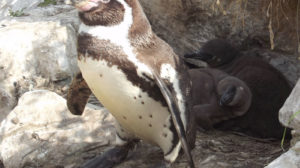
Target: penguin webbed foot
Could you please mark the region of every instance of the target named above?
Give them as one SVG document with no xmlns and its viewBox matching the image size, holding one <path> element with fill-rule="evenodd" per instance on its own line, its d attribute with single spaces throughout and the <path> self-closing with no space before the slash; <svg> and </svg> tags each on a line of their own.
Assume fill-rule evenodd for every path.
<svg viewBox="0 0 300 168">
<path fill-rule="evenodd" d="M 127 158 L 128 152 L 132 149 L 133 149 L 136 144 L 136 142 L 131 142 L 127 144 L 122 146 L 116 146 L 112 148 L 105 152 L 101 155 L 92 159 L 80 167 L 85 168 L 111 168 L 122 162 Z"/>
</svg>

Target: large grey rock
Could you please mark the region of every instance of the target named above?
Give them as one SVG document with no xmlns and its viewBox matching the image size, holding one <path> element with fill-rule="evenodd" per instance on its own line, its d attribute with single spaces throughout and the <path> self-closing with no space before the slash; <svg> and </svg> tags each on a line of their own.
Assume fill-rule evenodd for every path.
<svg viewBox="0 0 300 168">
<path fill-rule="evenodd" d="M 20 96 L 25 92 L 33 89 L 47 87 L 52 82 L 68 80 L 78 72 L 77 61 L 76 41 L 77 35 L 77 30 L 79 23 L 76 10 L 72 6 L 64 5 L 51 5 L 44 7 L 38 7 L 39 3 L 44 2 L 41 0 L 19 0 L 9 1 L 5 0 L 0 2 L 0 59 L 0 86 L 6 93 L 12 97 L 12 104 L 16 104 Z M 25 16 L 19 17 L 15 17 L 9 16 L 8 10 L 16 11 L 24 8 Z M 0 116 L 4 116 L 4 107 L 0 105 Z M 0 121 L 3 119 L 0 117 Z"/>
<path fill-rule="evenodd" d="M 279 115 L 279 119 L 281 123 L 287 127 L 292 128 L 293 139 L 290 143 L 294 146 L 289 149 L 289 151 L 282 155 L 277 159 L 275 160 L 269 165 L 265 168 L 299 168 L 300 166 L 300 100 L 300 80 L 299 80 L 288 99 L 287 100 L 284 105 L 280 110 Z"/>
<path fill-rule="evenodd" d="M 69 167 L 82 161 L 81 157 L 85 156 L 85 151 L 95 147 L 104 146 L 115 142 L 113 125 L 114 119 L 108 112 L 103 109 L 98 110 L 87 108 L 82 116 L 73 116 L 67 109 L 65 99 L 52 92 L 40 90 L 26 93 L 20 99 L 18 105 L 1 124 L 0 129 L 0 157 L 6 168 L 18 168 L 27 166 L 42 167 L 53 167 L 61 165 Z"/>
<path fill-rule="evenodd" d="M 10 15 L 9 10 L 14 11 L 22 10 L 27 11 L 31 9 L 36 8 L 38 5 L 39 4 L 45 0 L 2 0 L 0 3 L 0 16 L 8 16 Z"/>
<path fill-rule="evenodd" d="M 61 81 L 72 77 L 78 70 L 77 66 L 76 39 L 76 30 L 70 25 L 62 25 L 58 22 L 46 21 L 42 22 L 18 22 L 12 23 L 3 28 L 0 28 L 0 65 L 2 74 L 1 75 L 0 85 L 14 100 L 13 105 L 17 101 L 18 97 L 27 91 L 40 86 L 44 86 L 51 81 Z"/>
<path fill-rule="evenodd" d="M 0 86 L 0 121 L 2 121 L 9 113 L 12 109 L 14 105 L 15 102 L 12 96 L 3 89 Z"/>
<path fill-rule="evenodd" d="M 31 23 L 25 22 L 17 22 L 4 28 L 0 28 L 0 59 L 1 65 L 8 74 L 6 76 L 16 78 L 34 76 L 42 76 L 53 81 L 61 80 L 70 77 L 77 71 L 76 52 L 76 31 L 69 25 L 63 26 L 56 22 L 35 22 Z"/>
<path fill-rule="evenodd" d="M 25 16 L 32 15 L 33 13 L 37 14 L 36 13 L 31 11 L 40 10 L 38 11 L 45 10 L 40 13 L 41 15 L 42 13 L 45 17 L 45 14 L 54 16 L 53 15 L 56 13 L 67 12 L 68 7 L 61 5 L 67 4 L 71 4 L 71 0 L 56 0 L 56 5 L 51 4 L 51 3 L 45 6 L 41 6 L 39 5 L 45 1 L 43 0 L 2 0 L 0 3 L 0 21 L 2 17 L 3 18 L 7 17 L 12 16 L 11 12 L 19 12 L 24 13 Z M 53 8 L 54 6 L 59 7 L 57 8 Z M 62 7 L 66 9 L 62 10 L 61 9 Z M 61 8 L 60 9 L 60 10 L 57 9 Z M 69 9 L 71 8 L 70 6 Z"/>
<path fill-rule="evenodd" d="M 300 142 L 298 142 L 295 146 L 285 153 L 271 163 L 267 166 L 264 168 L 299 168 L 300 166 Z"/>
<path fill-rule="evenodd" d="M 288 99 L 287 100 L 284 105 L 280 110 L 279 115 L 280 122 L 286 126 L 291 128 L 297 131 L 300 131 L 300 80 L 299 80 L 292 92 Z"/>
</svg>

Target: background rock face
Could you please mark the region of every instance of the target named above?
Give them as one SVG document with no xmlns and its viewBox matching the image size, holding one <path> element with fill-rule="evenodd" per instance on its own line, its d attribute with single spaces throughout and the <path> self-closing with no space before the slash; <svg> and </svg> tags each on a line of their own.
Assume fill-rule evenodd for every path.
<svg viewBox="0 0 300 168">
<path fill-rule="evenodd" d="M 296 29 L 296 16 L 295 1 L 286 1 L 264 0 L 258 1 L 236 0 L 192 0 L 193 4 L 189 4 L 187 9 L 182 9 L 181 0 L 140 0 L 151 23 L 154 31 L 161 37 L 170 44 L 179 55 L 196 51 L 207 41 L 217 38 L 222 38 L 227 39 L 235 46 L 243 50 L 252 50 L 257 47 L 259 55 L 271 63 L 288 77 L 289 81 L 294 85 L 300 76 L 300 58 L 297 54 L 298 44 Z M 270 48 L 274 48 L 274 52 L 270 52 Z M 270 38 L 274 35 L 274 38 Z"/>
<path fill-rule="evenodd" d="M 26 166 L 32 167 L 53 167 L 61 165 L 65 166 L 75 164 L 82 162 L 79 158 L 84 158 L 82 154 L 85 153 L 85 157 L 90 157 L 91 153 L 83 152 L 92 148 L 104 146 L 114 142 L 113 118 L 108 112 L 103 109 L 97 110 L 89 108 L 86 109 L 83 116 L 73 116 L 67 109 L 66 100 L 55 93 L 47 91 L 32 91 L 24 94 L 20 99 L 18 105 L 7 117 L 1 124 L 0 131 L 0 139 L 1 143 L 0 148 L 0 157 L 6 168 L 18 168 Z"/>
</svg>

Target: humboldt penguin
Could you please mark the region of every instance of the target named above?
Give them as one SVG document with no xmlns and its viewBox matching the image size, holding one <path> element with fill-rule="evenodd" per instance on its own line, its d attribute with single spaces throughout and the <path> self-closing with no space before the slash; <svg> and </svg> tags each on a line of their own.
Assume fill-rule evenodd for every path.
<svg viewBox="0 0 300 168">
<path fill-rule="evenodd" d="M 229 75 L 221 71 L 216 69 L 206 68 L 201 68 L 197 69 L 192 69 L 188 71 L 192 80 L 193 85 L 191 93 L 192 95 L 192 111 L 194 114 L 198 126 L 204 129 L 208 129 L 213 128 L 217 124 L 223 121 L 244 115 L 248 110 L 250 106 L 252 98 L 251 92 L 247 85 L 242 81 L 235 77 Z"/>
<path fill-rule="evenodd" d="M 250 88 L 252 95 L 252 102 L 249 109 L 245 115 L 222 122 L 216 126 L 221 129 L 239 131 L 255 137 L 266 138 L 276 138 L 278 139 L 282 137 L 285 128 L 279 123 L 278 114 L 279 110 L 282 106 L 289 95 L 292 89 L 285 77 L 276 69 L 255 54 L 244 54 L 237 49 L 227 41 L 222 39 L 215 39 L 204 44 L 198 52 L 190 54 L 187 54 L 183 57 L 189 59 L 189 64 L 191 64 L 193 58 L 196 62 L 199 60 L 205 61 L 211 68 L 216 68 L 225 72 L 243 81 Z"/>
<path fill-rule="evenodd" d="M 189 103 L 191 84 L 190 78 L 184 63 L 178 57 L 167 43 L 162 40 L 153 32 L 149 23 L 138 0 L 80 0 L 75 2 L 76 6 L 79 11 L 79 17 L 81 21 L 78 38 L 78 65 L 81 72 L 74 79 L 70 87 L 67 104 L 72 114 L 81 115 L 89 95 L 93 93 L 104 106 L 116 119 L 116 141 L 118 145 L 101 156 L 92 160 L 82 167 L 112 167 L 126 158 L 128 152 L 138 140 L 142 140 L 158 146 L 162 149 L 167 166 L 174 162 L 182 149 L 186 155 L 189 162 L 189 167 L 194 167 L 193 161 L 190 151 L 194 146 L 195 136 L 194 122 Z"/>
</svg>

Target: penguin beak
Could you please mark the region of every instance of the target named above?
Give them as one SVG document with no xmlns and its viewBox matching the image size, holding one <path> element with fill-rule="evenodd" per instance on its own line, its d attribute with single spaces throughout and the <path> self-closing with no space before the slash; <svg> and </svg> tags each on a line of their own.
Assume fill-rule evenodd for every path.
<svg viewBox="0 0 300 168">
<path fill-rule="evenodd" d="M 233 100 L 235 95 L 236 95 L 237 90 L 236 87 L 232 86 L 229 86 L 226 90 L 222 95 L 220 99 L 219 104 L 221 106 L 226 106 L 230 105 L 230 104 Z"/>
<path fill-rule="evenodd" d="M 89 11 L 94 8 L 99 6 L 100 2 L 100 0 L 72 0 L 72 5 L 73 5 L 81 12 L 85 12 Z"/>
</svg>

